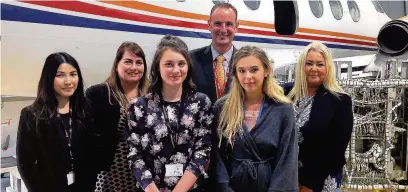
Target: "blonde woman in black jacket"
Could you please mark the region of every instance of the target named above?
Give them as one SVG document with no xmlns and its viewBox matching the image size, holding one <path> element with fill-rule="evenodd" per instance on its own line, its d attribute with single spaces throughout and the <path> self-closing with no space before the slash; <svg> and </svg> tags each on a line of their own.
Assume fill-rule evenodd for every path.
<svg viewBox="0 0 408 192">
<path fill-rule="evenodd" d="M 353 125 L 353 120 L 352 101 L 350 96 L 344 92 L 335 79 L 335 70 L 331 54 L 327 47 L 323 44 L 318 42 L 313 42 L 308 45 L 300 56 L 296 71 L 296 78 L 294 84 L 285 84 L 286 95 L 293 100 L 295 108 L 295 126 L 298 131 L 299 155 L 299 191 L 303 192 L 334 191 L 340 184 L 336 178 L 342 171 L 343 166 L 345 163 L 345 151 L 351 136 Z"/>
</svg>

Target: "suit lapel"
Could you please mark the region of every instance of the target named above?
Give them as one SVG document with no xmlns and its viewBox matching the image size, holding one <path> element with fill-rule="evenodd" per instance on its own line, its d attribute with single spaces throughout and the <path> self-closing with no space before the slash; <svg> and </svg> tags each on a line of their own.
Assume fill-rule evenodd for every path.
<svg viewBox="0 0 408 192">
<path fill-rule="evenodd" d="M 214 73 L 213 68 L 213 58 L 210 45 L 204 50 L 203 55 L 202 61 L 203 65 L 202 64 L 204 74 L 208 82 L 211 87 L 211 92 L 212 92 L 210 97 L 217 98 L 216 94 L 215 81 Z"/>
<path fill-rule="evenodd" d="M 328 97 L 324 97 L 327 93 L 327 91 L 322 84 L 317 91 L 315 96 L 313 102 L 310 114 L 309 124 L 313 125 L 317 125 L 323 123 L 320 121 L 327 121 L 327 119 L 322 117 L 330 116 L 329 115 L 329 114 L 325 112 L 324 108 L 325 109 L 330 108 L 330 103 L 326 102 L 329 100 L 325 99 Z M 329 112 L 331 111 L 326 111 Z"/>
</svg>

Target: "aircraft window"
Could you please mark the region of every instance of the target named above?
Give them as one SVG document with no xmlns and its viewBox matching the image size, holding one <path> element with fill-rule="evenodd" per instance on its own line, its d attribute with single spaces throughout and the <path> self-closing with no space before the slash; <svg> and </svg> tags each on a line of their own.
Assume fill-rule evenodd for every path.
<svg viewBox="0 0 408 192">
<path fill-rule="evenodd" d="M 253 10 L 257 10 L 259 8 L 260 4 L 260 0 L 244 0 L 245 5 L 250 9 Z"/>
<path fill-rule="evenodd" d="M 214 4 L 224 3 L 228 3 L 228 0 L 212 0 Z"/>
<path fill-rule="evenodd" d="M 347 3 L 350 13 L 351 17 L 352 17 L 353 21 L 358 22 L 360 19 L 360 13 L 357 3 L 353 0 L 348 0 Z"/>
<path fill-rule="evenodd" d="M 377 11 L 377 12 L 382 13 L 384 13 L 384 11 L 382 7 L 378 1 L 379 0 L 372 0 L 372 2 L 374 6 Z"/>
<path fill-rule="evenodd" d="M 315 17 L 320 18 L 323 14 L 323 4 L 321 0 L 309 0 L 309 4 L 313 14 L 314 14 Z"/>
<path fill-rule="evenodd" d="M 330 0 L 329 2 L 332 13 L 335 18 L 335 19 L 339 20 L 341 19 L 343 15 L 343 11 L 341 3 L 339 0 Z"/>
</svg>

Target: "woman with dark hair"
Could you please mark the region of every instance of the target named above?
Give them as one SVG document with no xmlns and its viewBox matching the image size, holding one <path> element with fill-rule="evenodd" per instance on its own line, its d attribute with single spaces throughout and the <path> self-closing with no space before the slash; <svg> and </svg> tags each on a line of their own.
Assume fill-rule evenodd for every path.
<svg viewBox="0 0 408 192">
<path fill-rule="evenodd" d="M 136 181 L 129 168 L 127 156 L 129 150 L 126 142 L 125 129 L 127 117 L 127 108 L 130 100 L 145 94 L 148 83 L 145 71 L 147 69 L 145 55 L 143 51 L 139 45 L 133 42 L 123 42 L 118 49 L 110 75 L 104 83 L 92 86 L 86 91 L 86 95 L 90 101 L 94 118 L 94 123 L 96 131 L 100 138 L 97 154 L 98 162 L 95 162 L 96 169 L 99 173 L 97 177 L 96 186 L 96 191 L 117 191 L 124 192 L 137 190 Z"/>
<path fill-rule="evenodd" d="M 17 143 L 17 161 L 19 172 L 29 192 L 46 192 L 87 191 L 92 190 L 93 185 L 89 181 L 89 173 L 87 169 L 89 162 L 92 137 L 89 130 L 87 103 L 85 102 L 83 80 L 77 61 L 67 53 L 60 52 L 49 55 L 46 59 L 39 82 L 38 87 L 37 97 L 33 104 L 23 109 L 21 113 L 18 130 Z"/>
<path fill-rule="evenodd" d="M 196 181 L 202 175 L 206 175 L 204 166 L 208 163 L 211 146 L 211 131 L 210 126 L 213 116 L 211 110 L 211 101 L 206 95 L 197 92 L 192 80 L 192 65 L 186 44 L 179 38 L 171 36 L 165 36 L 159 44 L 153 60 L 151 71 L 151 84 L 148 94 L 132 101 L 128 111 L 129 136 L 128 141 L 130 148 L 129 157 L 131 161 L 131 169 L 144 191 L 150 192 L 167 191 L 196 191 L 200 190 L 200 183 Z"/>
</svg>

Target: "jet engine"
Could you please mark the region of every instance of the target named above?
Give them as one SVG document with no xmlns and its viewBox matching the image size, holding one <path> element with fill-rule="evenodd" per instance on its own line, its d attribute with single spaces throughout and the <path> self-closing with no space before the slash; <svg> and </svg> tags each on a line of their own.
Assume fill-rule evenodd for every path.
<svg viewBox="0 0 408 192">
<path fill-rule="evenodd" d="M 408 16 L 406 16 L 401 18 L 393 20 L 387 23 L 381 28 L 377 38 L 377 42 L 379 46 L 380 52 L 386 55 L 391 56 L 398 56 L 404 54 L 408 49 Z"/>
</svg>

